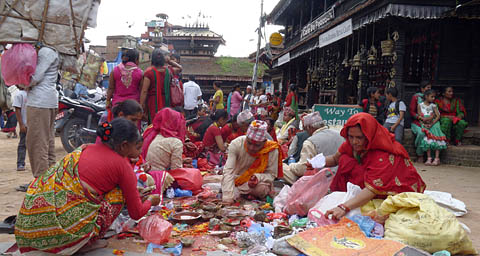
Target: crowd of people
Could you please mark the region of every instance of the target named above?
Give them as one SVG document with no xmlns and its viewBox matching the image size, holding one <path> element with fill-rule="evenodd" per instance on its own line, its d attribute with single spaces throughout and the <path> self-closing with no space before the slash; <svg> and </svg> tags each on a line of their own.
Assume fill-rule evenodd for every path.
<svg viewBox="0 0 480 256">
<path fill-rule="evenodd" d="M 20 121 L 20 137 L 25 138 L 34 180 L 26 188 L 26 195 L 16 220 L 15 235 L 20 252 L 42 251 L 52 253 L 71 254 L 100 246 L 101 238 L 126 204 L 130 217 L 137 220 L 144 216 L 151 207 L 161 203 L 161 196 L 170 186 L 178 186 L 172 171 L 186 167 L 204 167 L 221 175 L 222 201 L 227 206 L 240 198 L 264 200 L 267 195 L 275 196 L 273 186 L 275 180 L 293 185 L 300 177 L 317 173 L 307 160 L 322 153 L 327 157 L 325 167 L 331 167 L 335 174 L 330 191 L 346 191 L 348 182 L 359 186 L 364 190 L 352 199 L 331 209 L 327 214 L 339 219 L 350 210 L 363 205 L 372 199 L 405 192 L 423 192 L 426 186 L 413 165 L 405 149 L 401 144 L 405 119 L 406 105 L 398 99 L 396 88 L 387 88 L 386 97 L 390 103 L 387 108 L 378 89 L 368 89 L 369 98 L 362 102 L 365 112 L 350 117 L 340 133 L 328 127 L 318 112 L 301 114 L 299 110 L 297 88 L 291 83 L 284 101 L 280 92 L 265 93 L 265 89 L 248 86 L 245 92 L 236 84 L 225 100 L 220 81 L 213 84 L 215 92 L 208 105 L 203 102 L 201 89 L 192 75 L 184 85 L 180 80 L 182 68 L 179 57 L 170 55 L 155 49 L 152 55 L 152 65 L 143 72 L 138 67 L 138 51 L 127 50 L 122 62 L 112 71 L 107 96 L 107 120 L 99 125 L 97 143 L 82 146 L 55 163 L 53 123 L 57 104 L 55 86 L 59 55 L 52 48 L 42 47 L 39 51 L 38 65 L 29 90 L 21 92 L 15 105 L 16 116 Z M 451 87 L 446 88 L 443 97 L 436 99 L 429 85 L 422 85 L 422 91 L 413 98 L 409 110 L 415 121 L 412 128 L 416 135 L 417 154 L 427 153 L 427 164 L 439 164 L 438 152 L 445 148 L 449 139 L 459 145 L 465 125 L 465 110 L 460 100 L 454 99 Z M 133 169 L 140 166 L 154 178 L 157 190 L 150 194 L 140 194 L 137 188 L 137 176 Z M 181 88 L 183 103 L 177 103 L 175 88 Z M 142 135 L 142 120 L 149 125 Z M 19 168 L 25 165 L 19 152 Z"/>
<path fill-rule="evenodd" d="M 368 98 L 363 100 L 361 105 L 364 112 L 368 113 L 373 116 L 376 120 L 394 134 L 397 142 L 402 143 L 405 125 L 405 120 L 407 117 L 411 118 L 411 129 L 415 136 L 415 145 L 418 162 L 436 166 L 440 164 L 440 151 L 445 150 L 448 145 L 460 145 L 465 129 L 469 125 L 465 120 L 466 111 L 461 99 L 454 97 L 453 92 L 453 87 L 449 86 L 443 88 L 441 92 L 433 90 L 431 83 L 426 82 L 421 84 L 420 91 L 413 95 L 408 110 L 406 104 L 398 98 L 399 92 L 395 87 L 387 88 L 383 97 L 382 90 L 375 87 L 368 88 L 367 92 Z M 423 159 L 426 153 L 427 160 Z"/>
</svg>

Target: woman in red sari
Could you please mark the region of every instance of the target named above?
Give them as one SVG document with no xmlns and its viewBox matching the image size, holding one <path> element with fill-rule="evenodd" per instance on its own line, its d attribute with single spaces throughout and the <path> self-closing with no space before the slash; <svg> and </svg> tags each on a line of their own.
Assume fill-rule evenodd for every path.
<svg viewBox="0 0 480 256">
<path fill-rule="evenodd" d="M 454 145 L 461 145 L 461 140 L 464 134 L 464 131 L 469 124 L 464 120 L 466 114 L 466 110 L 462 100 L 458 98 L 454 97 L 453 87 L 449 86 L 444 89 L 443 96 L 437 99 L 435 102 L 437 105 L 441 115 L 440 122 L 441 130 L 446 136 L 449 141 L 453 140 Z"/>
<path fill-rule="evenodd" d="M 152 54 L 152 66 L 145 71 L 143 83 L 140 96 L 140 103 L 145 112 L 149 124 L 151 124 L 157 112 L 165 107 L 173 107 L 171 103 L 170 86 L 174 81 L 173 81 L 175 74 L 182 67 L 177 64 L 164 56 L 164 55 L 160 49 L 155 49 Z"/>
<path fill-rule="evenodd" d="M 346 140 L 335 155 L 327 157 L 326 162 L 326 167 L 340 166 L 330 186 L 331 191 L 346 191 L 347 182 L 360 186 L 363 190 L 357 196 L 333 209 L 327 211 L 326 216 L 331 214 L 338 220 L 351 210 L 362 206 L 372 199 L 377 198 L 384 198 L 389 195 L 393 195 L 404 192 L 416 192 L 423 193 L 426 186 L 410 160 L 407 152 L 402 145 L 395 141 L 394 135 L 375 120 L 375 118 L 367 113 L 360 113 L 350 117 L 341 132 L 341 134 Z"/>
<path fill-rule="evenodd" d="M 297 89 L 295 84 L 291 84 L 289 87 L 288 92 L 286 99 L 285 107 L 290 107 L 295 113 L 295 118 L 298 119 L 298 97 L 297 92 L 296 94 Z"/>
<path fill-rule="evenodd" d="M 203 145 L 205 148 L 206 155 L 209 162 L 213 166 L 221 164 L 222 166 L 225 160 L 224 153 L 227 149 L 225 145 L 224 141 L 222 137 L 221 129 L 227 122 L 228 118 L 228 114 L 226 110 L 220 109 L 215 112 L 211 117 L 214 122 L 209 127 L 205 133 L 203 140 Z"/>
</svg>

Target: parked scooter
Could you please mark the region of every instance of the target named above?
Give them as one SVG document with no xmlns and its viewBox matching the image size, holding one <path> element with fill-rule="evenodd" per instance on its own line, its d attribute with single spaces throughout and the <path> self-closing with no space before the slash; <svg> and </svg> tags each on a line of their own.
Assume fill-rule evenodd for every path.
<svg viewBox="0 0 480 256">
<path fill-rule="evenodd" d="M 63 90 L 60 84 L 56 87 L 59 91 L 59 102 L 58 113 L 56 117 L 55 126 L 56 131 L 59 133 L 64 148 L 67 152 L 71 152 L 76 148 L 84 144 L 95 142 L 96 137 L 90 133 L 86 132 L 85 128 L 89 130 L 96 130 L 101 116 L 105 110 L 105 105 L 83 100 L 79 100 L 70 98 L 73 92 L 70 90 Z"/>
</svg>

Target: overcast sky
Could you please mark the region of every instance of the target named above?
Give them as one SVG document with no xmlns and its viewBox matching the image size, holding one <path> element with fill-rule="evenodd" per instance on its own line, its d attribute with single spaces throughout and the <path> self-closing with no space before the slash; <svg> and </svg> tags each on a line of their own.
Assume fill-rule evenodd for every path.
<svg viewBox="0 0 480 256">
<path fill-rule="evenodd" d="M 226 41 L 226 46 L 220 46 L 217 55 L 240 57 L 245 57 L 256 50 L 257 35 L 255 31 L 259 24 L 260 6 L 260 0 L 175 0 L 171 1 L 157 0 L 103 0 L 100 5 L 97 20 L 97 27 L 87 29 L 86 36 L 94 45 L 106 45 L 106 36 L 111 35 L 131 35 L 140 38 L 140 34 L 146 32 L 145 22 L 156 19 L 155 15 L 158 13 L 164 13 L 169 15 L 169 22 L 176 25 L 183 25 L 194 22 L 200 11 L 202 14 L 201 20 L 208 22 L 211 30 L 223 36 Z M 268 15 L 280 0 L 264 0 L 264 10 Z M 266 30 L 267 38 L 281 27 L 275 26 L 267 26 Z M 203 16 L 212 17 L 203 19 Z M 190 20 L 187 15 L 192 17 Z"/>
</svg>

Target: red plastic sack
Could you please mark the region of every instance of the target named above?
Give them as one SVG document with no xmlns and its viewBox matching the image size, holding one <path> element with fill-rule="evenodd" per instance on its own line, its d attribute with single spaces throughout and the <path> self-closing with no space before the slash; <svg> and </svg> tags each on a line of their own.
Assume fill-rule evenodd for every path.
<svg viewBox="0 0 480 256">
<path fill-rule="evenodd" d="M 172 232 L 173 227 L 171 223 L 165 220 L 162 216 L 157 214 L 149 216 L 138 223 L 138 231 L 143 239 L 151 243 L 158 244 L 162 244 L 167 242 L 170 237 L 170 233 Z"/>
<path fill-rule="evenodd" d="M 306 216 L 310 208 L 312 208 L 319 200 L 325 196 L 328 191 L 330 184 L 332 179 L 326 177 L 327 172 L 331 172 L 331 169 L 325 168 L 320 171 L 316 174 L 312 176 L 304 176 L 295 182 L 291 188 L 287 197 L 287 202 L 284 209 L 285 212 L 290 215 L 297 214 L 301 216 Z"/>
<path fill-rule="evenodd" d="M 150 216 L 143 220 L 138 224 L 138 228 L 140 236 L 145 240 L 152 243 L 157 244 L 162 244 L 168 242 L 173 227 L 171 223 L 165 220 L 162 216 L 156 214 Z"/>
<path fill-rule="evenodd" d="M 1 62 L 1 71 L 4 81 L 7 86 L 16 85 L 30 86 L 31 77 L 35 72 L 36 67 L 37 63 L 37 53 L 34 47 L 30 44 L 15 44 L 8 50 L 2 55 Z"/>
<path fill-rule="evenodd" d="M 201 174 L 199 169 L 189 168 L 178 168 L 180 169 L 170 170 L 169 173 L 177 182 L 181 189 L 186 190 L 190 190 L 193 194 L 197 194 L 201 192 L 202 192 L 203 178 Z"/>
</svg>

